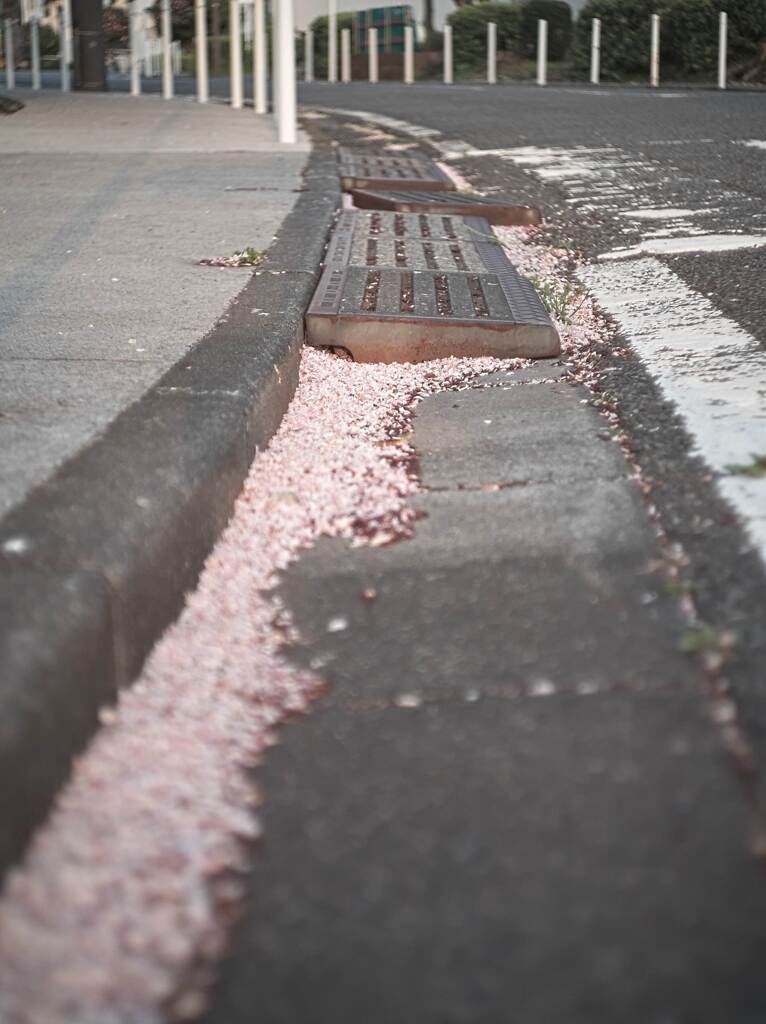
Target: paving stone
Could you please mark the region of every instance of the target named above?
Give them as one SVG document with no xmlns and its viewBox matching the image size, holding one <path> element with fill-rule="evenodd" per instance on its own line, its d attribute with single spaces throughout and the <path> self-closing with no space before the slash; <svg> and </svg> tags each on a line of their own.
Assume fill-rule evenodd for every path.
<svg viewBox="0 0 766 1024">
<path fill-rule="evenodd" d="M 591 408 L 582 404 L 590 399 L 586 388 L 563 384 L 541 383 L 454 392 L 446 392 L 429 399 L 418 407 L 415 426 L 422 482 L 429 489 L 494 489 L 545 482 L 608 480 L 626 476 L 629 469 L 618 446 L 612 442 L 605 421 Z"/>
<path fill-rule="evenodd" d="M 766 893 L 758 868 L 747 856 L 749 821 L 734 778 L 720 756 L 715 733 L 695 696 L 609 696 L 462 702 L 358 713 L 333 710 L 289 725 L 259 776 L 267 798 L 262 812 L 265 836 L 250 882 L 253 911 L 243 923 L 236 952 L 225 966 L 208 1024 L 292 1024 L 296 1021 L 416 1021 L 420 1024 L 649 1024 L 760 1024 L 766 1016 L 766 982 L 759 966 L 766 934 Z"/>
</svg>

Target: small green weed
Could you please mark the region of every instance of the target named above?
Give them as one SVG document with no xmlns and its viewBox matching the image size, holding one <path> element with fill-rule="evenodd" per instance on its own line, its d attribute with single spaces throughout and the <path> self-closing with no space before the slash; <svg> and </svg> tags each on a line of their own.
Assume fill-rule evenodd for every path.
<svg viewBox="0 0 766 1024">
<path fill-rule="evenodd" d="M 736 475 L 743 475 L 757 478 L 766 475 L 766 454 L 751 454 L 751 463 L 741 464 L 729 464 L 724 467 L 729 474 Z"/>
<path fill-rule="evenodd" d="M 219 267 L 252 267 L 260 265 L 266 257 L 265 252 L 257 250 L 251 247 L 246 247 L 245 249 L 234 252 L 231 256 L 211 259 L 204 259 L 199 261 L 200 265 Z"/>
<path fill-rule="evenodd" d="M 265 253 L 251 247 L 247 247 L 241 251 L 235 252 L 232 256 L 232 260 L 236 260 L 239 266 L 257 266 L 265 259 Z"/>
<path fill-rule="evenodd" d="M 689 654 L 722 655 L 729 653 L 737 644 L 737 635 L 731 630 L 717 630 L 704 623 L 699 623 L 681 634 L 677 645 L 679 651 Z"/>
<path fill-rule="evenodd" d="M 570 323 L 586 297 L 586 292 L 569 281 L 561 283 L 550 281 L 543 282 L 536 278 L 531 276 L 530 281 L 537 292 L 543 305 L 549 314 L 562 323 Z"/>
</svg>

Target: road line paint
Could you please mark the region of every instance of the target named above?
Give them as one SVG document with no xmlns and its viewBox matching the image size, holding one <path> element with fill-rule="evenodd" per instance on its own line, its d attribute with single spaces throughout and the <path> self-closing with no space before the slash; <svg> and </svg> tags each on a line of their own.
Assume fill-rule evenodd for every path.
<svg viewBox="0 0 766 1024">
<path fill-rule="evenodd" d="M 749 140 L 742 140 L 740 144 L 744 145 L 749 147 L 762 149 L 766 150 L 766 140 L 751 139 Z"/>
<path fill-rule="evenodd" d="M 620 212 L 619 216 L 627 218 L 643 220 L 672 220 L 690 217 L 700 213 L 713 212 L 711 211 L 673 208 L 667 208 L 646 208 Z"/>
<path fill-rule="evenodd" d="M 712 234 L 701 233 L 689 236 L 657 237 L 647 237 L 636 246 L 622 249 L 616 249 L 598 256 L 600 261 L 619 260 L 633 256 L 646 254 L 665 255 L 695 252 L 714 252 L 731 251 L 748 248 L 756 248 L 766 246 L 766 235 Z"/>
<path fill-rule="evenodd" d="M 625 264 L 588 265 L 580 270 L 580 276 L 604 308 L 609 310 L 667 398 L 676 405 L 701 457 L 721 476 L 717 486 L 739 514 L 762 556 L 766 560 L 766 479 L 730 474 L 726 467 L 749 464 L 754 456 L 766 453 L 766 353 L 755 338 L 717 310 L 709 300 L 691 289 L 660 261 L 651 257 Z"/>
</svg>

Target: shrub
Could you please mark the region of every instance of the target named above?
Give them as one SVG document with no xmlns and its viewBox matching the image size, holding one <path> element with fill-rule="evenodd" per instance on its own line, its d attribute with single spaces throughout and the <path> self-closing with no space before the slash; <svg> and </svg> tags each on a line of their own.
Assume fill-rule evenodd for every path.
<svg viewBox="0 0 766 1024">
<path fill-rule="evenodd" d="M 591 19 L 596 17 L 602 20 L 601 73 L 604 79 L 620 80 L 637 76 L 644 78 L 648 75 L 650 48 L 650 15 L 655 13 L 661 16 L 661 57 L 662 73 L 677 76 L 714 75 L 717 61 L 719 11 L 727 7 L 726 0 L 589 0 L 581 12 L 576 26 L 572 68 L 583 75 L 588 72 L 590 57 Z M 766 0 L 729 0 L 729 61 L 732 66 L 752 60 L 758 56 L 761 42 L 766 36 Z"/>
<path fill-rule="evenodd" d="M 548 23 L 548 58 L 555 61 L 562 60 L 568 53 L 572 37 L 573 26 L 570 5 L 562 0 L 527 0 L 520 9 L 520 51 L 523 56 L 535 57 L 537 50 L 538 19 L 545 19 Z"/>
<path fill-rule="evenodd" d="M 645 77 L 649 72 L 650 18 L 652 13 L 656 13 L 658 0 L 588 0 L 581 12 L 576 26 L 573 53 L 573 65 L 576 70 L 584 74 L 588 72 L 590 62 L 591 22 L 593 18 L 601 18 L 601 76 L 605 79 L 619 80 L 640 74 Z"/>
<path fill-rule="evenodd" d="M 129 45 L 129 17 L 127 9 L 111 5 L 103 9 L 102 18 L 104 37 L 104 43 L 107 48 L 123 48 Z"/>
<path fill-rule="evenodd" d="M 310 23 L 310 27 L 314 35 L 314 74 L 316 78 L 326 78 L 328 70 L 328 52 L 329 18 L 325 16 L 319 16 Z M 353 39 L 353 13 L 337 13 L 337 47 L 338 71 L 340 75 L 341 45 L 341 30 L 347 28 L 351 30 Z"/>
<path fill-rule="evenodd" d="M 194 0 L 171 0 L 171 38 L 187 44 L 193 40 L 195 32 L 195 23 Z M 147 9 L 153 18 L 157 34 L 161 35 L 162 28 L 161 3 L 158 1 Z M 223 25 L 228 23 L 228 5 L 221 3 L 222 21 Z M 118 11 L 121 9 L 113 7 L 106 10 Z"/>
<path fill-rule="evenodd" d="M 520 10 L 516 4 L 497 2 L 483 2 L 472 6 L 463 6 L 449 15 L 448 22 L 453 28 L 454 59 L 456 64 L 475 66 L 486 62 L 487 46 L 487 24 L 494 21 L 497 25 L 497 50 L 514 50 L 518 47 Z"/>
</svg>

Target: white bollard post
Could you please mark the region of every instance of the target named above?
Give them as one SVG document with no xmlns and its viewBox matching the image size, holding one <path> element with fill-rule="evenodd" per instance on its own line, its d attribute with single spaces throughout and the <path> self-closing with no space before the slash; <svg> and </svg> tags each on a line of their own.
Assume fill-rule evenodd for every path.
<svg viewBox="0 0 766 1024">
<path fill-rule="evenodd" d="M 276 72 L 279 77 L 278 89 L 279 105 L 277 120 L 278 138 L 281 143 L 295 144 L 297 140 L 297 125 L 296 114 L 297 106 L 293 0 L 277 0 L 279 11 L 276 29 L 279 40 L 279 55 Z"/>
<path fill-rule="evenodd" d="M 369 82 L 374 84 L 379 82 L 378 49 L 378 29 L 371 26 L 368 30 L 368 56 Z"/>
<path fill-rule="evenodd" d="M 727 13 L 722 11 L 719 15 L 719 38 L 718 61 L 718 89 L 726 89 L 727 85 Z"/>
<path fill-rule="evenodd" d="M 444 84 L 453 84 L 453 49 L 452 26 L 445 24 L 443 35 L 443 78 Z"/>
<path fill-rule="evenodd" d="M 329 0 L 328 27 L 328 47 L 327 52 L 328 66 L 327 79 L 329 83 L 333 83 L 337 82 L 338 75 L 337 42 L 337 0 Z"/>
<path fill-rule="evenodd" d="M 253 54 L 254 96 L 254 109 L 256 114 L 267 114 L 267 46 L 265 8 L 265 0 L 254 0 Z M 312 46 L 312 60 L 313 58 L 313 44 Z"/>
<path fill-rule="evenodd" d="M 130 96 L 138 96 L 141 92 L 141 77 L 140 56 L 138 47 L 139 41 L 138 20 L 141 15 L 139 7 L 139 0 L 130 0 L 129 7 L 129 37 L 130 59 Z"/>
<path fill-rule="evenodd" d="M 275 118 L 278 119 L 280 107 L 280 96 L 279 92 L 280 82 L 279 68 L 280 62 L 279 40 L 278 25 L 280 13 L 279 0 L 270 0 L 270 6 L 272 18 L 272 30 L 271 37 L 272 41 L 271 56 L 272 100 L 272 112 Z"/>
<path fill-rule="evenodd" d="M 5 65 L 5 76 L 6 88 L 9 90 L 15 90 L 15 58 L 13 34 L 13 22 L 11 18 L 4 18 Z"/>
<path fill-rule="evenodd" d="M 660 44 L 660 19 L 659 15 L 653 14 L 651 17 L 651 45 L 650 68 L 650 83 L 651 87 L 658 87 L 659 83 L 659 66 Z"/>
<path fill-rule="evenodd" d="M 209 99 L 208 53 L 207 40 L 207 17 L 206 0 L 195 0 L 195 37 L 197 102 L 202 103 L 207 103 Z"/>
<path fill-rule="evenodd" d="M 243 78 L 240 6 L 239 0 L 230 0 L 229 9 L 230 73 L 230 89 L 231 105 L 233 109 L 241 109 L 243 105 Z"/>
<path fill-rule="evenodd" d="M 488 84 L 496 84 L 497 80 L 497 73 L 496 69 L 497 63 L 497 24 L 490 21 L 487 25 L 487 80 Z"/>
<path fill-rule="evenodd" d="M 61 64 L 61 91 L 67 93 L 71 91 L 71 68 L 73 57 L 71 0 L 62 0 L 61 13 L 61 29 L 60 46 L 61 52 L 60 56 Z"/>
<path fill-rule="evenodd" d="M 351 80 L 351 34 L 350 29 L 344 28 L 341 32 L 341 80 L 343 84 L 350 84 Z"/>
<path fill-rule="evenodd" d="M 595 17 L 592 21 L 591 52 L 590 79 L 591 84 L 598 85 L 600 81 L 600 56 L 601 34 L 601 20 Z"/>
<path fill-rule="evenodd" d="M 30 40 L 31 60 L 32 82 L 32 89 L 37 91 L 41 90 L 40 42 L 39 44 L 39 25 L 37 17 L 33 16 L 30 21 Z"/>
<path fill-rule="evenodd" d="M 546 85 L 547 79 L 547 34 L 548 24 L 546 19 L 538 19 L 537 58 L 537 84 L 541 86 Z"/>
<path fill-rule="evenodd" d="M 414 29 L 410 24 L 404 27 L 404 84 L 414 84 Z"/>
<path fill-rule="evenodd" d="M 197 103 L 207 103 L 210 96 L 210 91 L 208 83 L 208 13 L 207 0 L 195 0 L 195 47 L 197 71 Z"/>
<path fill-rule="evenodd" d="M 314 78 L 314 43 L 313 32 L 310 28 L 306 30 L 304 40 L 304 80 L 307 82 L 313 82 Z"/>
<path fill-rule="evenodd" d="M 172 65 L 171 44 L 172 33 L 170 0 L 162 0 L 161 11 L 162 43 L 162 94 L 164 99 L 171 99 L 173 95 L 173 89 L 174 85 Z"/>
</svg>

